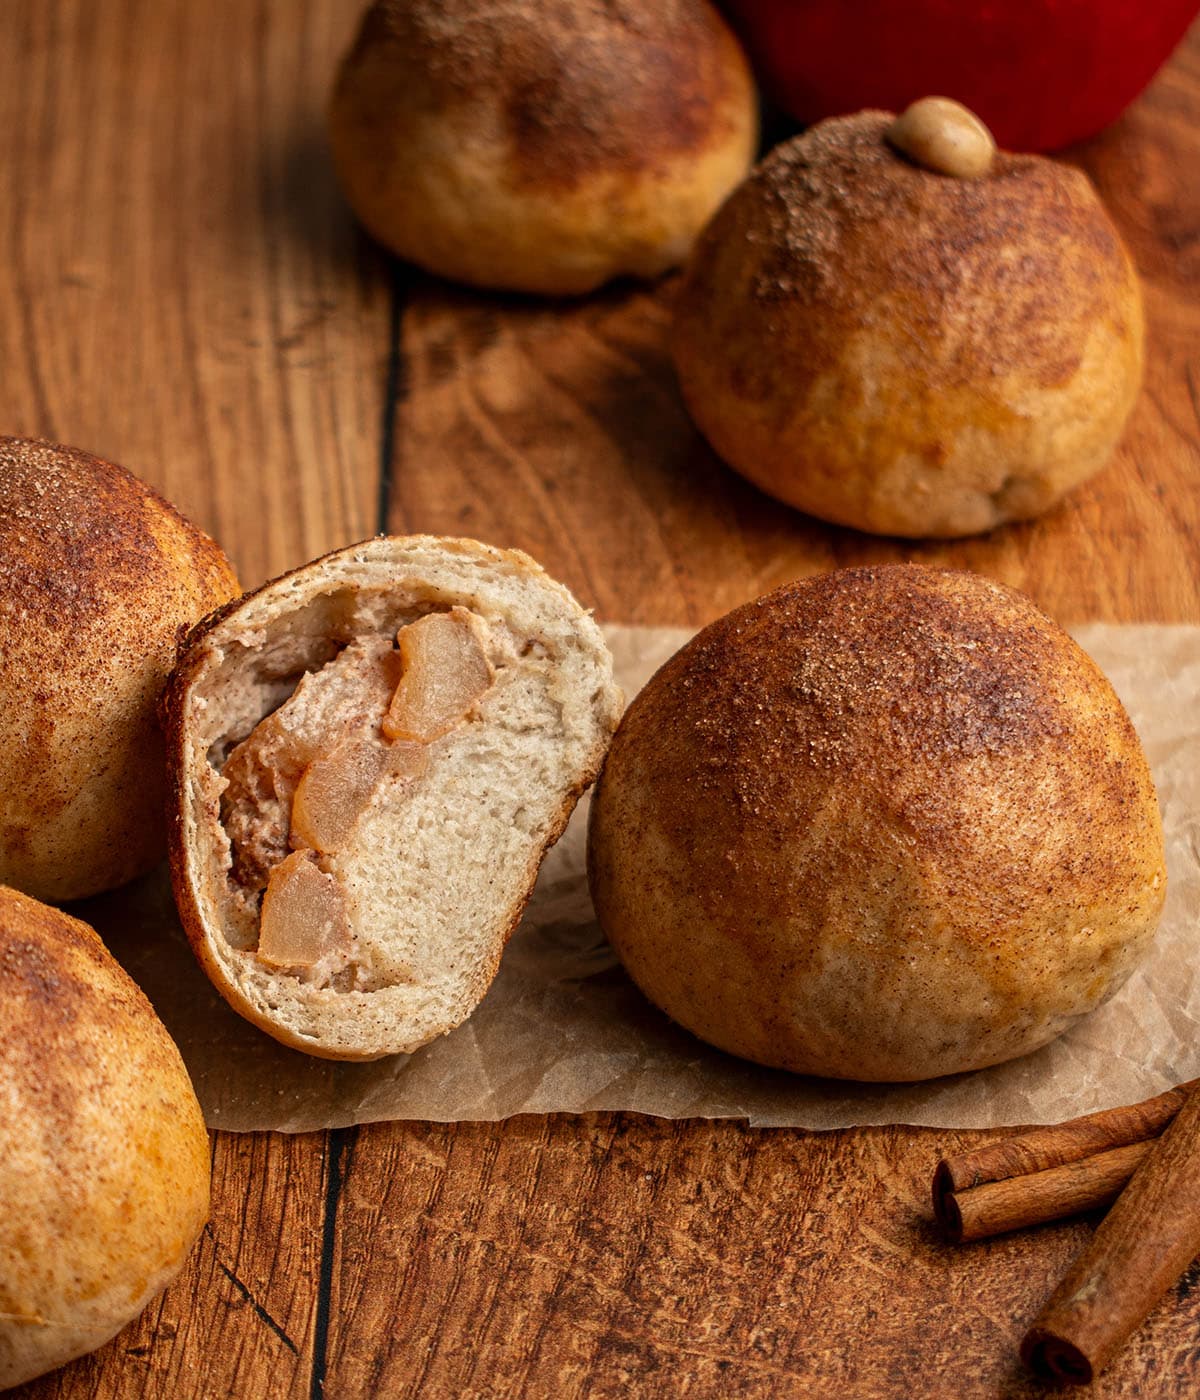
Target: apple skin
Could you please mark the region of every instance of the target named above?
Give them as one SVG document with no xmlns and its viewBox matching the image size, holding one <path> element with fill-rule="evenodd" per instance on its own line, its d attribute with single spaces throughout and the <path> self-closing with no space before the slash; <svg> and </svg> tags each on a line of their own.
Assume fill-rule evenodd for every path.
<svg viewBox="0 0 1200 1400">
<path fill-rule="evenodd" d="M 990 126 L 1000 146 L 1019 151 L 1054 150 L 1091 135 L 1111 123 L 1144 88 L 1175 47 L 1200 8 L 1199 0 L 723 0 L 724 7 L 744 40 L 766 94 L 786 111 L 804 123 L 869 107 L 900 111 L 919 96 L 936 95 L 954 98 L 971 108 Z"/>
</svg>

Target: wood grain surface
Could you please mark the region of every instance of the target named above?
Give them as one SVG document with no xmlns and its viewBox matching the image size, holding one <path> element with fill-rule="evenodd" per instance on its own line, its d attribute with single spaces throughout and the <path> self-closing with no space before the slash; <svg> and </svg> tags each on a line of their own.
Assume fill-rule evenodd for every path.
<svg viewBox="0 0 1200 1400">
<path fill-rule="evenodd" d="M 972 567 L 1024 588 L 1061 620 L 1200 620 L 1200 31 L 1116 127 L 1077 152 L 1127 236 L 1146 285 L 1151 339 L 1146 388 L 1115 465 L 1044 520 L 957 544 L 902 545 L 824 526 L 773 503 L 722 467 L 688 426 L 663 353 L 673 287 L 617 288 L 580 303 L 550 304 L 466 293 L 392 264 L 356 232 L 335 191 L 322 139 L 322 110 L 332 68 L 358 17 L 354 0 L 9 0 L 0 10 L 0 165 L 7 201 L 0 228 L 0 429 L 69 440 L 139 471 L 224 542 L 247 585 L 381 527 L 467 533 L 528 549 L 609 621 L 698 624 L 788 578 L 849 562 L 903 557 Z M 1017 1366 L 1016 1343 L 1088 1233 L 1086 1221 L 954 1249 L 937 1242 L 928 1220 L 927 1183 L 935 1158 L 988 1135 L 895 1128 L 813 1134 L 607 1114 L 454 1125 L 401 1123 L 304 1136 L 214 1136 L 214 1217 L 178 1282 L 109 1346 L 20 1392 L 33 1396 L 1035 1396 Z M 1200 1394 L 1200 1274 L 1179 1284 L 1092 1393 L 1105 1396 Z"/>
</svg>

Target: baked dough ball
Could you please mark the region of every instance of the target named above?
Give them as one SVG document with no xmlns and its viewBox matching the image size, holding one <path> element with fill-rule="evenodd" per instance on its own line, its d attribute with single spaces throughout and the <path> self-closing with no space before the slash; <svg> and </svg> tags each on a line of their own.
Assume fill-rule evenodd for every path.
<svg viewBox="0 0 1200 1400">
<path fill-rule="evenodd" d="M 45 900 L 70 900 L 120 885 L 152 866 L 165 853 L 165 761 L 155 706 L 173 661 L 177 641 L 201 616 L 239 591 L 236 578 L 220 549 L 146 485 L 119 467 L 73 448 L 0 437 L 0 880 Z"/>
<path fill-rule="evenodd" d="M 550 294 L 583 293 L 623 273 L 652 278 L 682 261 L 707 218 L 750 168 L 757 141 L 757 108 L 752 79 L 741 49 L 709 0 L 515 0 L 376 0 L 341 68 L 332 99 L 330 126 L 336 168 L 348 200 L 367 229 L 394 252 L 440 275 L 483 286 Z"/>
<path fill-rule="evenodd" d="M 722 458 L 769 494 L 825 520 L 880 534 L 943 537 L 967 535 L 1042 512 L 1108 462 L 1138 393 L 1142 368 L 1143 316 L 1137 275 L 1114 227 L 1082 172 L 1040 157 L 998 153 L 978 178 L 957 178 L 922 167 L 887 140 L 891 114 L 869 111 L 825 121 L 775 149 L 725 204 L 699 239 L 678 297 L 672 349 L 682 392 L 695 422 Z"/>
<path fill-rule="evenodd" d="M 1145 952 L 1163 905 L 1166 877 L 1157 799 L 1136 734 L 1105 677 L 1073 641 L 1020 594 L 977 576 L 905 565 L 842 571 L 789 585 L 714 622 L 662 668 L 631 706 L 612 744 L 592 806 L 588 871 L 600 923 L 637 984 L 669 1016 L 713 1045 L 764 1064 L 817 1075 L 872 1081 L 911 1081 L 979 1068 L 1036 1050 L 1116 991 Z"/>
<path fill-rule="evenodd" d="M 10 889 L 0 888 L 0 1277 L 0 1389 L 18 1384 L 101 1346 L 136 1316 L 174 1278 L 207 1218 L 209 1201 L 209 1143 L 198 1103 L 177 1049 L 147 1000 L 87 925 Z"/>
<path fill-rule="evenodd" d="M 463 539 L 379 537 L 322 558 L 254 592 L 196 629 L 170 682 L 165 705 L 176 806 L 170 856 L 177 904 L 199 962 L 234 1009 L 285 1044 L 331 1059 L 366 1060 L 415 1049 L 464 1021 L 485 993 L 530 895 L 545 851 L 560 835 L 580 794 L 595 779 L 623 703 L 601 632 L 572 596 L 526 555 Z"/>
</svg>

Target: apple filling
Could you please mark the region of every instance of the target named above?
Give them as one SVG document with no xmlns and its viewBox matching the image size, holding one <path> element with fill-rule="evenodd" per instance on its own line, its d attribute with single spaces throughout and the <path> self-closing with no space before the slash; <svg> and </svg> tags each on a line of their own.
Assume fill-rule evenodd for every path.
<svg viewBox="0 0 1200 1400">
<path fill-rule="evenodd" d="M 370 739 L 349 738 L 341 740 L 330 753 L 318 755 L 304 770 L 293 796 L 290 829 L 290 845 L 298 849 L 310 849 L 326 855 L 333 854 L 347 842 L 376 789 L 388 774 L 405 780 L 421 776 L 428 758 L 423 745 L 403 743 L 383 745 Z"/>
<path fill-rule="evenodd" d="M 334 978 L 353 956 L 353 898 L 339 874 L 338 855 L 349 847 L 363 814 L 385 787 L 393 800 L 413 787 L 429 766 L 430 746 L 463 723 L 491 688 L 495 674 L 484 645 L 483 622 L 468 610 L 458 607 L 426 615 L 398 629 L 395 645 L 389 636 L 360 637 L 344 647 L 320 669 L 305 673 L 289 697 L 231 751 L 222 770 L 221 818 L 230 841 L 230 884 L 234 914 L 261 962 L 309 980 Z"/>
<path fill-rule="evenodd" d="M 397 636 L 402 672 L 381 727 L 387 739 L 428 743 L 449 731 L 492 685 L 492 670 L 473 627 L 470 614 L 464 609 L 454 609 L 449 613 L 431 614 L 400 630 Z"/>
<path fill-rule="evenodd" d="M 343 896 L 334 877 L 320 869 L 309 851 L 298 849 L 271 870 L 262 903 L 258 956 L 262 961 L 276 967 L 311 967 L 332 953 L 350 951 L 351 938 Z"/>
</svg>

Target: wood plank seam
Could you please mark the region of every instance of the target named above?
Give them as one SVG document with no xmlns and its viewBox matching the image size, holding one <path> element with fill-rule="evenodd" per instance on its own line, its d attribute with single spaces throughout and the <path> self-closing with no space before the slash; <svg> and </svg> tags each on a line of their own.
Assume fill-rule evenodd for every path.
<svg viewBox="0 0 1200 1400">
<path fill-rule="evenodd" d="M 314 1330 L 310 1393 L 311 1400 L 323 1400 L 327 1375 L 334 1264 L 338 1233 L 339 1201 L 359 1131 L 357 1126 L 334 1129 L 326 1134 L 327 1172 Z M 406 279 L 402 264 L 393 258 L 389 262 L 389 339 L 379 443 L 379 474 L 376 507 L 376 531 L 386 533 L 391 500 L 396 411 L 407 384 L 402 346 L 401 328 L 406 298 Z"/>
<path fill-rule="evenodd" d="M 389 264 L 390 289 L 389 342 L 381 431 L 379 479 L 377 501 L 376 532 L 387 533 L 393 490 L 394 457 L 396 450 L 395 424 L 399 406 L 407 395 L 408 377 L 402 339 L 402 322 L 407 299 L 409 273 L 405 265 L 392 258 Z"/>
<path fill-rule="evenodd" d="M 323 1400 L 327 1369 L 328 1343 L 332 1306 L 332 1289 L 340 1197 L 358 1134 L 358 1126 L 330 1130 L 327 1136 L 327 1170 L 321 1250 L 314 1330 L 310 1394 L 311 1400 Z"/>
</svg>

